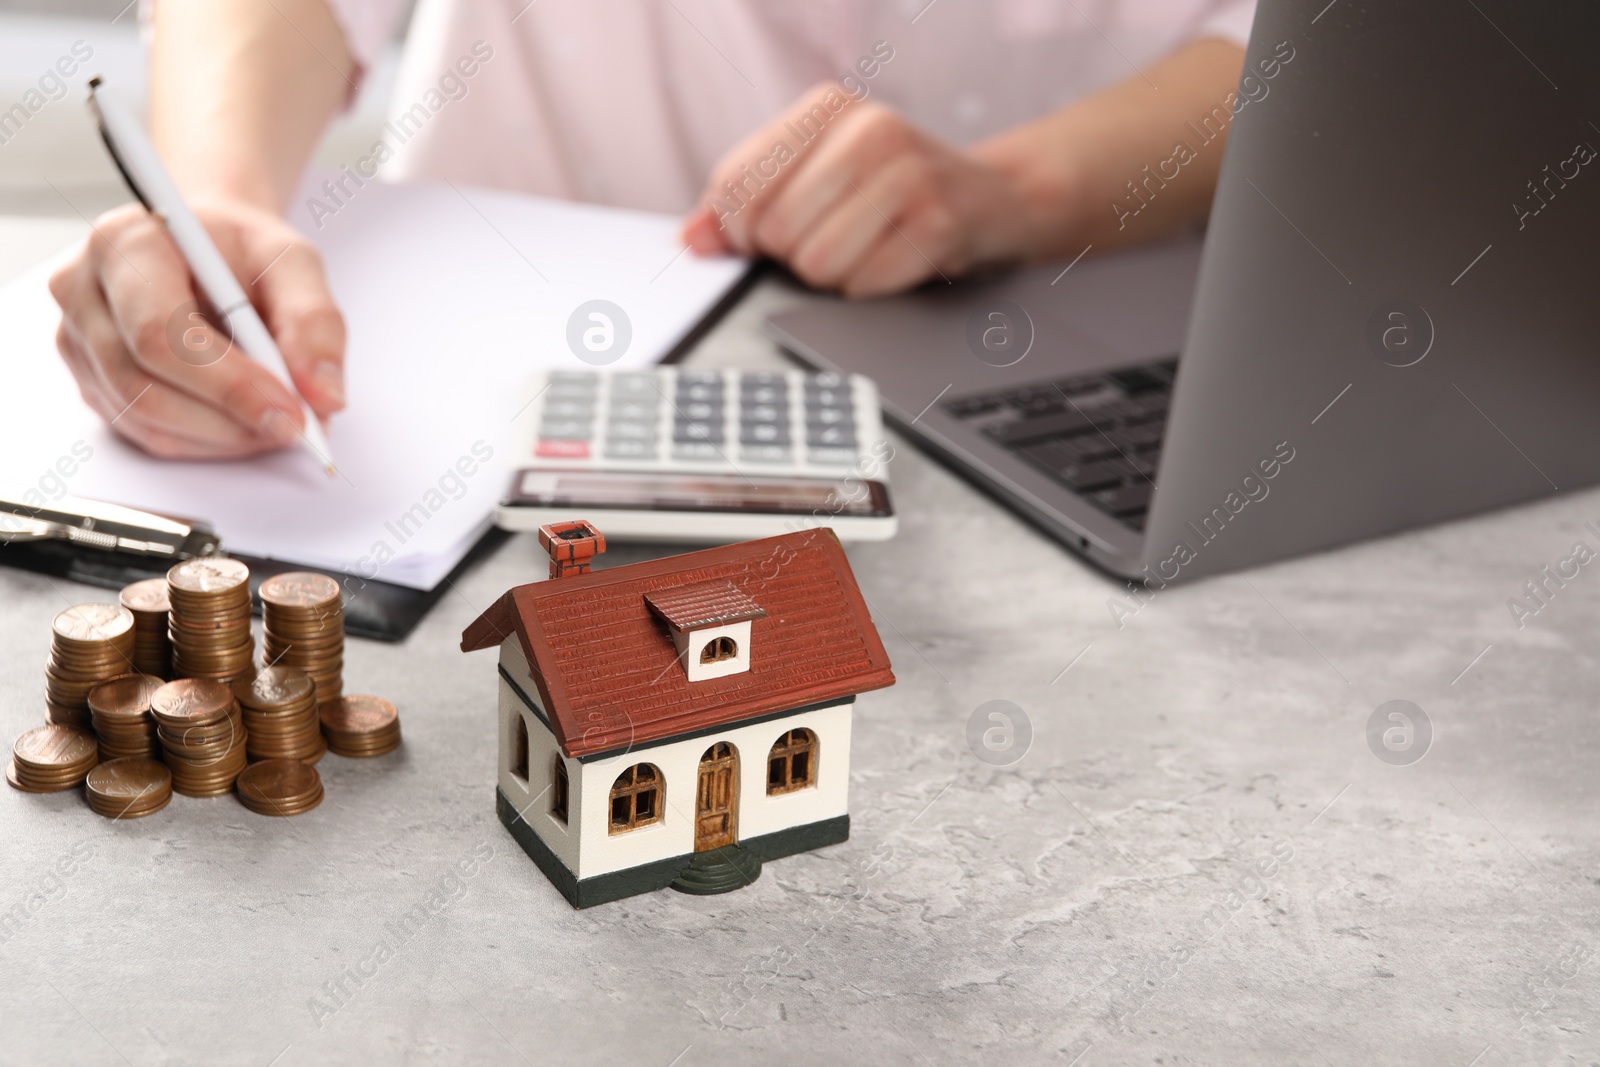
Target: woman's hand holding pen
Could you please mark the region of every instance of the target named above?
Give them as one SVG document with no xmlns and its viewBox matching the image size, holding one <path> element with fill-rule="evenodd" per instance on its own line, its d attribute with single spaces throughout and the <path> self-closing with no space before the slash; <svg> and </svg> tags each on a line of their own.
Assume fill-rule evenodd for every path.
<svg viewBox="0 0 1600 1067">
<path fill-rule="evenodd" d="M 267 369 L 234 350 L 198 294 L 189 271 L 162 224 L 136 203 L 101 215 L 81 250 L 52 276 L 49 287 L 64 312 L 56 340 L 86 402 L 108 421 L 116 432 L 154 455 L 167 458 L 228 459 L 276 450 L 294 442 L 303 428 L 300 402 Z M 298 390 L 320 419 L 343 408 L 344 322 L 327 288 L 319 255 L 310 242 L 272 212 L 233 200 L 192 206 L 280 346 Z"/>
</svg>

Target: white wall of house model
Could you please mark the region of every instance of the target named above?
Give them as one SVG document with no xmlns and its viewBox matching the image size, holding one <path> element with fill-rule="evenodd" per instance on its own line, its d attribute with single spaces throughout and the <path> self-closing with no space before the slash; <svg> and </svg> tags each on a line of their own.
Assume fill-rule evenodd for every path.
<svg viewBox="0 0 1600 1067">
<path fill-rule="evenodd" d="M 732 743 L 739 757 L 737 836 L 739 841 L 846 814 L 853 701 L 725 728 L 684 739 L 671 738 L 634 748 L 626 753 L 587 763 L 562 756 L 553 733 L 503 676 L 499 681 L 499 726 L 498 783 L 506 797 L 555 856 L 580 880 L 694 852 L 695 842 L 695 802 L 701 756 L 716 742 Z M 616 834 L 610 833 L 610 792 L 620 773 L 639 762 L 656 766 L 665 787 L 660 821 Z M 803 726 L 816 736 L 812 785 L 786 793 L 767 795 L 767 766 L 770 749 L 782 734 Z M 531 702 L 540 700 L 517 637 L 511 636 L 500 645 L 500 664 Z M 569 783 L 568 817 L 564 823 L 552 813 L 556 760 L 565 762 Z M 528 778 L 516 774 L 519 717 L 528 736 Z"/>
</svg>

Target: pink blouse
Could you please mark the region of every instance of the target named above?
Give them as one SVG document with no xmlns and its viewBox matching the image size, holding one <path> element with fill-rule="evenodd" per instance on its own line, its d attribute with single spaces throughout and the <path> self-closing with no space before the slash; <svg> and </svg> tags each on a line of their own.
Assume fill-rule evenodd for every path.
<svg viewBox="0 0 1600 1067">
<path fill-rule="evenodd" d="M 819 81 L 838 79 L 852 95 L 889 104 L 927 131 L 954 144 L 970 143 L 1145 70 L 1173 49 L 1197 37 L 1218 36 L 1243 43 L 1248 36 L 1255 0 L 702 0 L 420 0 L 407 40 L 388 125 L 364 162 L 393 180 L 449 180 L 634 208 L 682 213 L 698 198 L 711 165 L 728 149 Z M 328 0 L 359 63 L 370 68 L 390 36 L 404 0 Z"/>
</svg>

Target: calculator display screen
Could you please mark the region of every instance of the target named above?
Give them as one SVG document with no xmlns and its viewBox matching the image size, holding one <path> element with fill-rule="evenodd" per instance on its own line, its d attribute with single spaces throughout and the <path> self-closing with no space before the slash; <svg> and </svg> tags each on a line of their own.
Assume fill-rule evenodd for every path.
<svg viewBox="0 0 1600 1067">
<path fill-rule="evenodd" d="M 514 506 L 709 512 L 751 512 L 862 517 L 891 515 L 886 487 L 882 483 L 855 478 L 843 479 L 668 473 L 643 475 L 629 472 L 575 471 L 532 469 L 520 471 L 514 478 L 506 504 Z"/>
</svg>

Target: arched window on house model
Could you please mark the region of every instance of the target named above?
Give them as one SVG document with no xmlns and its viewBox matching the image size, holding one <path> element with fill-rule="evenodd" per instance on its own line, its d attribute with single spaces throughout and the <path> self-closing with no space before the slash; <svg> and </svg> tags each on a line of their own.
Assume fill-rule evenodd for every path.
<svg viewBox="0 0 1600 1067">
<path fill-rule="evenodd" d="M 797 728 L 782 734 L 771 748 L 769 755 L 767 795 L 777 795 L 813 786 L 816 781 L 817 739 L 813 732 L 804 728 Z"/>
<path fill-rule="evenodd" d="M 664 785 L 659 771 L 654 765 L 643 763 L 630 767 L 619 775 L 610 791 L 610 809 L 609 832 L 614 835 L 659 822 L 661 818 Z"/>
<path fill-rule="evenodd" d="M 529 776 L 529 735 L 525 719 L 521 713 L 515 713 L 515 724 L 510 769 L 515 776 L 526 782 Z"/>
<path fill-rule="evenodd" d="M 551 813 L 555 818 L 564 823 L 569 821 L 569 776 L 565 761 L 559 753 L 553 757 L 554 763 L 552 785 Z"/>
</svg>

